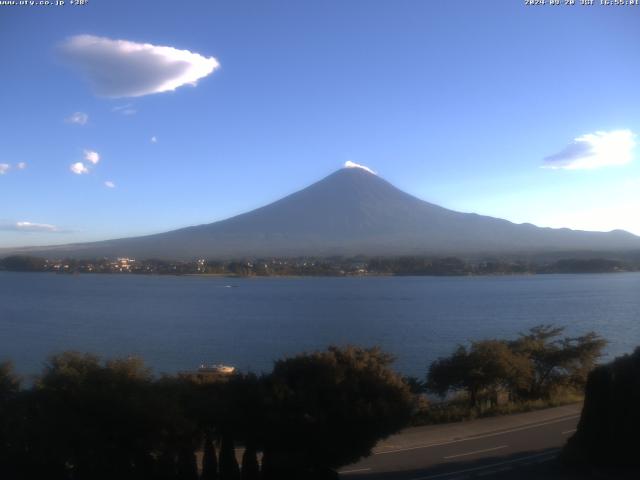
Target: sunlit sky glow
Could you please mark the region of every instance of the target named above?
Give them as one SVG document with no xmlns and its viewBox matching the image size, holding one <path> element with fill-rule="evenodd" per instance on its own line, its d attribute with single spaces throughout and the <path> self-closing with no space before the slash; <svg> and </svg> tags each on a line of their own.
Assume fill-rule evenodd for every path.
<svg viewBox="0 0 640 480">
<path fill-rule="evenodd" d="M 0 91 L 0 247 L 75 242 L 145 234 L 215 221 L 264 205 L 324 177 L 340 167 L 366 167 L 411 194 L 446 207 L 545 226 L 600 230 L 625 229 L 640 235 L 639 91 L 640 66 L 633 45 L 640 44 L 639 9 L 602 7 L 532 8 L 513 1 L 480 2 L 364 1 L 299 2 L 294 0 L 234 2 L 197 2 L 184 9 L 174 2 L 95 0 L 82 7 L 3 8 L 0 29 L 3 87 Z"/>
</svg>

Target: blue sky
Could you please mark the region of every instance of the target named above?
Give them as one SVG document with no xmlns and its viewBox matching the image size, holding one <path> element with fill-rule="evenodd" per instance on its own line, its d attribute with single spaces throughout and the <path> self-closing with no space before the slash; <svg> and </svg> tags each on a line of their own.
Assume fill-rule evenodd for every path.
<svg viewBox="0 0 640 480">
<path fill-rule="evenodd" d="M 368 166 L 403 190 L 442 206 L 546 226 L 606 230 L 621 228 L 640 234 L 640 172 L 636 132 L 640 132 L 639 7 L 523 6 L 524 2 L 326 1 L 191 1 L 181 2 L 90 0 L 85 6 L 0 6 L 0 48 L 3 72 L 0 104 L 0 246 L 52 244 L 146 234 L 218 220 L 262 205 L 316 181 L 350 160 Z"/>
</svg>

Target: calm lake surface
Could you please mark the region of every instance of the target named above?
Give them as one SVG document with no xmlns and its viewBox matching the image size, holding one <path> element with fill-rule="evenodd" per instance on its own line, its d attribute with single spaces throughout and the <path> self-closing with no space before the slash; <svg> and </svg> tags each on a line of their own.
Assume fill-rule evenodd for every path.
<svg viewBox="0 0 640 480">
<path fill-rule="evenodd" d="M 457 344 L 488 337 L 512 338 L 535 324 L 546 323 L 567 326 L 566 334 L 575 335 L 594 330 L 608 339 L 607 358 L 632 351 L 640 342 L 640 273 L 487 277 L 265 278 L 257 279 L 119 275 L 69 275 L 0 272 L 0 359 L 12 358 L 19 372 L 27 375 L 39 372 L 48 355 L 68 349 L 93 352 L 105 357 L 139 355 L 158 373 L 194 369 L 202 362 L 232 364 L 243 370 L 269 371 L 275 358 L 323 348 L 331 344 L 379 345 L 397 356 L 396 369 L 406 374 L 423 376 L 431 360 L 450 353 Z"/>
</svg>

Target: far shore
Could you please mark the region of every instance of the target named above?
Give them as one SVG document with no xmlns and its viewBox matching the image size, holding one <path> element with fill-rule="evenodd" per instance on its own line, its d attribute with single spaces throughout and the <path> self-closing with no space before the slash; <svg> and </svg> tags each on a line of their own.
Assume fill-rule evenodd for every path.
<svg viewBox="0 0 640 480">
<path fill-rule="evenodd" d="M 216 278 L 243 279 L 288 278 L 294 279 L 301 278 L 367 278 L 410 277 L 451 278 L 506 277 L 524 277 L 558 275 L 584 275 L 617 274 L 638 273 L 638 270 L 618 271 L 592 272 L 569 271 L 565 272 L 539 272 L 505 273 L 494 273 L 444 274 L 409 274 L 387 273 L 345 274 L 326 274 L 322 275 L 306 274 L 293 274 L 243 275 L 228 273 L 192 273 L 122 272 L 88 272 L 66 271 L 62 272 L 48 271 L 0 270 L 0 273 L 47 273 L 59 275 L 98 275 L 121 276 L 150 276 L 187 277 Z"/>
</svg>

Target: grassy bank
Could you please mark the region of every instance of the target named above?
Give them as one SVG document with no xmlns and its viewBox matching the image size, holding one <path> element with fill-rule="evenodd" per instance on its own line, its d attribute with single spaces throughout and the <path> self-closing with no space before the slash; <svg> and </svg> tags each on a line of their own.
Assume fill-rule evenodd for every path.
<svg viewBox="0 0 640 480">
<path fill-rule="evenodd" d="M 411 426 L 423 426 L 472 420 L 481 418 L 521 413 L 584 402 L 584 392 L 568 389 L 557 393 L 546 399 L 526 400 L 506 403 L 501 405 L 488 405 L 476 407 L 470 407 L 468 398 L 464 394 L 448 401 L 435 403 L 426 402 L 414 415 L 411 421 Z"/>
</svg>

